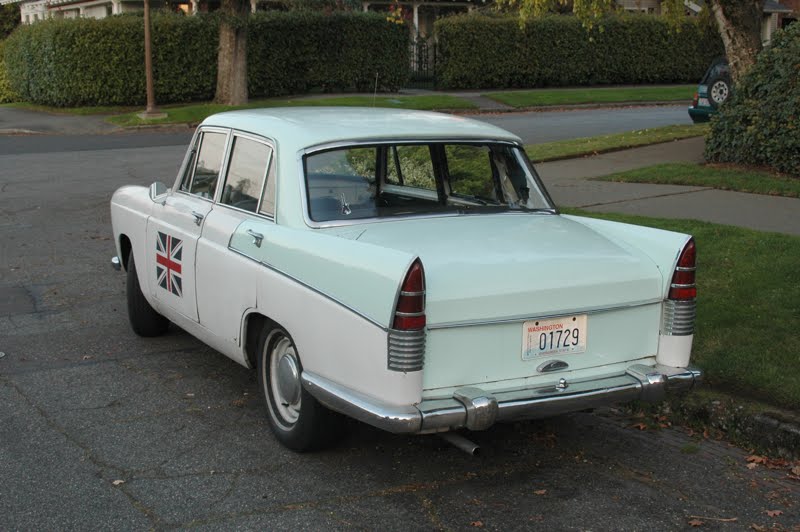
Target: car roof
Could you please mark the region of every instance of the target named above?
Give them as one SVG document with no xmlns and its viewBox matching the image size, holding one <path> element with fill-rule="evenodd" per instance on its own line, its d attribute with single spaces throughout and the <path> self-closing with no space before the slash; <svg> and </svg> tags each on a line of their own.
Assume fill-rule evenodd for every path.
<svg viewBox="0 0 800 532">
<path fill-rule="evenodd" d="M 519 136 L 487 123 L 459 116 L 432 112 L 378 108 L 350 107 L 288 107 L 252 109 L 226 112 L 213 115 L 205 119 L 201 125 L 232 128 L 289 143 L 301 148 L 342 141 L 402 139 L 428 140 L 437 139 L 468 140 L 501 140 L 521 143 Z"/>
</svg>

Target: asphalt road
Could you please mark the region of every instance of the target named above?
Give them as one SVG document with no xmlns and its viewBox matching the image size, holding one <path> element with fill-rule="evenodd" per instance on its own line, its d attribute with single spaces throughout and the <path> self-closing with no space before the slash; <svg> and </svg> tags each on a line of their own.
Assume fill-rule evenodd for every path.
<svg viewBox="0 0 800 532">
<path fill-rule="evenodd" d="M 472 458 L 434 437 L 397 437 L 354 423 L 346 440 L 333 451 L 300 455 L 279 447 L 268 430 L 253 374 L 177 329 L 158 339 L 139 339 L 128 329 L 122 276 L 107 265 L 114 251 L 107 202 L 116 187 L 175 176 L 183 149 L 154 134 L 138 140 L 151 147 L 42 151 L 43 137 L 16 138 L 18 153 L 0 155 L 0 454 L 0 530 L 195 528 L 201 529 L 550 530 L 685 530 L 698 515 L 704 529 L 745 529 L 751 525 L 792 527 L 800 522 L 800 488 L 780 471 L 747 467 L 745 452 L 718 441 L 693 438 L 681 430 L 641 431 L 631 427 L 635 421 L 614 410 L 563 416 L 552 420 L 500 426 L 470 436 L 483 446 L 484 456 Z M 767 510 L 782 510 L 782 514 L 769 518 Z"/>
<path fill-rule="evenodd" d="M 49 153 L 54 152 L 175 145 L 187 145 L 191 138 L 191 130 L 185 127 L 177 127 L 169 131 L 156 130 L 134 133 L 116 130 L 95 116 L 85 116 L 55 115 L 16 109 L 0 107 L 0 154 L 27 153 Z M 685 106 L 643 106 L 606 109 L 579 109 L 563 111 L 547 111 L 470 115 L 465 116 L 488 122 L 517 134 L 528 144 L 607 134 L 675 124 L 691 124 Z M 2 135 L 3 131 L 25 131 L 41 133 L 36 142 L 31 142 L 28 135 Z"/>
</svg>

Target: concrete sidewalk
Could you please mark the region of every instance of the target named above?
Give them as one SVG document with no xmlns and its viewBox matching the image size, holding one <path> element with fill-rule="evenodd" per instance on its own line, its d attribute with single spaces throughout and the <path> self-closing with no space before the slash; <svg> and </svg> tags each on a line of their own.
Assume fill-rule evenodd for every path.
<svg viewBox="0 0 800 532">
<path fill-rule="evenodd" d="M 800 199 L 733 192 L 700 187 L 602 182 L 588 179 L 617 172 L 669 162 L 703 162 L 704 139 L 699 137 L 610 153 L 590 157 L 545 163 L 535 165 L 547 188 L 557 205 L 582 208 L 597 212 L 613 212 L 667 218 L 693 219 L 760 230 L 800 235 Z"/>
</svg>

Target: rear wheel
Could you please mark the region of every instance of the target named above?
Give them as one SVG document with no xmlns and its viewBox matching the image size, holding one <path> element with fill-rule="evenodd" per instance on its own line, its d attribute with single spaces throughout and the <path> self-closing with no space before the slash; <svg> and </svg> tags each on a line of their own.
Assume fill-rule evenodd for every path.
<svg viewBox="0 0 800 532">
<path fill-rule="evenodd" d="M 342 416 L 329 410 L 323 406 L 303 388 L 301 380 L 302 368 L 294 342 L 283 328 L 265 326 L 259 341 L 257 367 L 259 384 L 266 404 L 270 428 L 280 442 L 285 446 L 296 451 L 318 450 L 332 446 L 341 437 L 343 422 Z"/>
<path fill-rule="evenodd" d="M 145 337 L 151 337 L 160 335 L 167 331 L 169 322 L 166 318 L 156 312 L 149 303 L 142 292 L 139 282 L 134 259 L 133 251 L 130 251 L 127 266 L 126 293 L 128 314 L 131 327 L 137 335 Z"/>
</svg>

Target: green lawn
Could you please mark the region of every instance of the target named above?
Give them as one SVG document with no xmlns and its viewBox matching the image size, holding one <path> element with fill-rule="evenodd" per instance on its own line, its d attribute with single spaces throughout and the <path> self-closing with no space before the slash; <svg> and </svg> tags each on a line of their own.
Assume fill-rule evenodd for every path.
<svg viewBox="0 0 800 532">
<path fill-rule="evenodd" d="M 476 108 L 473 103 L 460 98 L 446 95 L 424 95 L 420 96 L 400 96 L 392 97 L 380 96 L 375 98 L 368 96 L 331 97 L 323 98 L 279 99 L 255 100 L 244 106 L 234 107 L 211 103 L 195 104 L 163 107 L 159 110 L 168 114 L 165 119 L 143 121 L 138 117 L 136 112 L 110 117 L 108 121 L 121 126 L 133 126 L 149 124 L 164 124 L 183 123 L 196 124 L 212 114 L 229 110 L 248 108 L 312 106 L 340 106 L 345 107 L 356 106 L 406 109 L 429 110 L 457 109 L 466 110 Z"/>
<path fill-rule="evenodd" d="M 527 91 L 501 92 L 483 94 L 487 97 L 504 104 L 517 108 L 522 108 L 538 106 L 553 106 L 562 105 L 659 101 L 690 101 L 697 87 L 696 85 L 677 85 L 661 87 L 625 87 L 603 88 L 551 89 L 538 89 Z"/>
<path fill-rule="evenodd" d="M 530 158 L 535 162 L 540 162 L 589 155 L 686 138 L 705 135 L 708 130 L 708 124 L 694 124 L 690 125 L 674 125 L 600 136 L 574 139 L 526 146 L 526 150 Z"/>
<path fill-rule="evenodd" d="M 713 388 L 766 401 L 777 406 L 795 409 L 800 405 L 800 268 L 800 238 L 792 236 L 687 220 L 668 220 L 616 214 L 600 214 L 568 209 L 571 213 L 694 234 L 698 248 L 698 314 L 692 361 L 706 371 L 707 383 Z"/>
<path fill-rule="evenodd" d="M 763 170 L 748 169 L 719 165 L 701 165 L 685 163 L 671 163 L 658 165 L 597 178 L 597 180 L 620 182 L 667 184 L 696 186 L 703 186 L 718 189 L 799 198 L 800 194 L 800 177 L 792 177 Z"/>
</svg>

